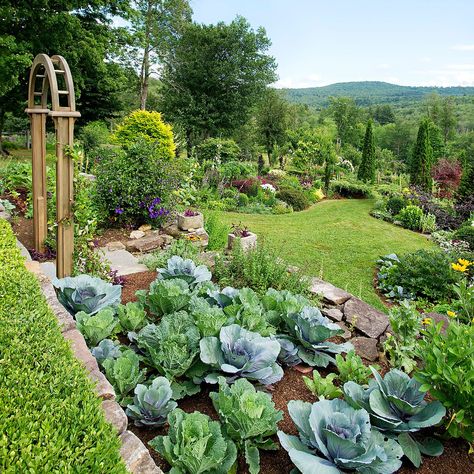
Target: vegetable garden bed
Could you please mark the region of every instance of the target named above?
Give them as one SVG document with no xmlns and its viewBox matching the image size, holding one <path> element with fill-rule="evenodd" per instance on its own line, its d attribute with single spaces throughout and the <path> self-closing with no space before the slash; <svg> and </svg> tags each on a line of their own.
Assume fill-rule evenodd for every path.
<svg viewBox="0 0 474 474">
<path fill-rule="evenodd" d="M 474 462 L 468 454 L 467 444 L 461 440 L 444 440 L 444 453 L 439 457 L 423 457 L 423 463 L 420 468 L 416 469 L 404 458 L 403 466 L 397 472 L 405 474 L 411 473 L 430 474 L 437 474 L 442 472 L 448 474 L 472 474 L 474 467 Z M 313 403 L 316 399 L 307 388 L 303 380 L 304 374 L 294 368 L 287 368 L 282 380 L 274 385 L 270 393 L 276 408 L 283 411 L 283 418 L 278 425 L 279 429 L 290 434 L 298 434 L 295 426 L 288 414 L 287 404 L 291 400 L 301 400 Z M 208 393 L 217 391 L 217 385 L 203 384 L 203 389 L 199 394 L 187 397 L 178 402 L 178 407 L 189 413 L 196 411 L 204 413 L 214 420 L 219 419 Z M 294 467 L 287 453 L 283 448 L 279 447 L 278 451 L 260 451 L 261 461 L 261 472 L 266 474 L 289 473 Z M 152 271 L 128 276 L 123 289 L 123 304 L 136 300 L 135 291 L 149 287 L 148 283 L 154 279 L 156 274 Z M 166 435 L 168 427 L 153 428 L 137 427 L 131 423 L 129 427 L 148 447 L 148 442 L 158 435 Z M 153 449 L 149 447 L 152 456 L 157 464 L 166 472 L 171 466 Z M 244 457 L 239 455 L 239 462 L 238 473 L 249 473 Z M 389 370 L 387 365 L 379 361 L 382 374 Z M 325 375 L 330 372 L 329 368 L 320 370 L 321 375 Z M 437 429 L 439 435 L 444 432 L 444 428 Z M 277 442 L 277 436 L 272 437 Z"/>
</svg>

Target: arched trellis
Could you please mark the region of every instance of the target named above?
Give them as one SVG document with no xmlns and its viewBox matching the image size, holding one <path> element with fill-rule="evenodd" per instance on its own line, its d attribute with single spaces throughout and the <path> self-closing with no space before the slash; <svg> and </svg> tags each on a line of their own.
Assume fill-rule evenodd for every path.
<svg viewBox="0 0 474 474">
<path fill-rule="evenodd" d="M 73 202 L 73 161 L 66 149 L 73 145 L 75 119 L 81 116 L 75 109 L 75 97 L 72 77 L 68 64 L 64 58 L 57 55 L 50 57 L 45 54 L 40 54 L 35 57 L 30 73 L 27 112 L 31 121 L 32 152 L 33 214 L 34 236 L 34 246 L 37 251 L 44 251 L 44 243 L 47 236 L 47 200 L 46 177 L 46 116 L 52 117 L 56 132 L 56 190 L 57 248 L 56 271 L 58 278 L 71 275 L 73 266 L 73 257 L 74 235 L 72 206 Z M 64 89 L 59 89 L 58 82 L 64 85 Z M 47 108 L 50 97 L 51 109 Z"/>
</svg>

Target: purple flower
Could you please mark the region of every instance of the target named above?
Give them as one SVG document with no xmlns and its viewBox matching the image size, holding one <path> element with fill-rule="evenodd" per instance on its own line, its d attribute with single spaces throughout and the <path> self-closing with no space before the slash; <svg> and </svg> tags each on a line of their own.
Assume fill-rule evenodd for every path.
<svg viewBox="0 0 474 474">
<path fill-rule="evenodd" d="M 123 213 L 124 211 L 124 209 L 119 207 L 118 206 L 115 210 L 115 214 L 119 215 Z"/>
</svg>

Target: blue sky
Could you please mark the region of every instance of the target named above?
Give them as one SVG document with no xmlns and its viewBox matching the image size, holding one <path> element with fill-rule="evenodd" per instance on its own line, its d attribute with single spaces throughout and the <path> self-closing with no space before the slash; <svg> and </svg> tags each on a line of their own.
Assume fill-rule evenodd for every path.
<svg viewBox="0 0 474 474">
<path fill-rule="evenodd" d="M 264 26 L 272 42 L 271 53 L 278 61 L 279 87 L 308 87 L 348 81 L 379 80 L 405 85 L 474 86 L 474 0 L 226 0 L 191 0 L 195 21 L 204 23 L 229 22 L 238 14 L 244 16 L 255 27 Z"/>
</svg>

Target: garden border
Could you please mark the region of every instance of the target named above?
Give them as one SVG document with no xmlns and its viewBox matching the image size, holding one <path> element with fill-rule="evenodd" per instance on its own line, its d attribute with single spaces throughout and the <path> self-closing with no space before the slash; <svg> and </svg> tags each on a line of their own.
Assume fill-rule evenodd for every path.
<svg viewBox="0 0 474 474">
<path fill-rule="evenodd" d="M 74 355 L 81 363 L 87 371 L 87 375 L 95 384 L 95 390 L 98 397 L 102 399 L 102 407 L 106 420 L 116 429 L 122 445 L 120 454 L 128 471 L 134 474 L 163 474 L 162 470 L 156 465 L 151 456 L 148 449 L 136 435 L 127 429 L 128 425 L 128 418 L 122 408 L 115 400 L 115 391 L 99 368 L 96 359 L 91 353 L 81 333 L 77 330 L 75 321 L 57 299 L 55 290 L 49 278 L 41 271 L 39 262 L 31 261 L 25 261 L 25 267 L 37 277 L 42 292 L 48 305 L 58 321 L 63 337 L 71 343 L 71 349 Z"/>
</svg>

